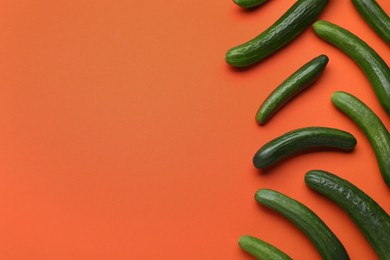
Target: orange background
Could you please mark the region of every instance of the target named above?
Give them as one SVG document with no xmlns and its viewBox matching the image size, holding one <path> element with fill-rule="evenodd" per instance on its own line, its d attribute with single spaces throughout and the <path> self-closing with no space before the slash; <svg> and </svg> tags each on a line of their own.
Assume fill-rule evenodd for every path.
<svg viewBox="0 0 390 260">
<path fill-rule="evenodd" d="M 336 90 L 348 91 L 360 98 L 373 109 L 389 128 L 389 118 L 380 107 L 364 74 L 347 56 L 318 38 L 310 28 L 290 45 L 257 66 L 245 71 L 232 70 L 224 61 L 225 52 L 231 47 L 250 39 L 268 27 L 296 1 L 271 1 L 256 10 L 244 11 L 228 0 L 174 1 L 76 0 L 0 0 L 0 196 L 0 259 L 252 259 L 237 246 L 239 235 L 248 234 L 268 241 L 296 259 L 321 259 L 308 239 L 293 225 L 277 214 L 256 204 L 253 195 L 260 188 L 272 188 L 303 202 L 317 213 L 343 242 L 352 259 L 376 259 L 375 254 L 348 216 L 337 206 L 308 189 L 303 182 L 304 173 L 312 169 L 327 170 L 351 181 L 375 199 L 386 211 L 390 213 L 389 190 L 381 179 L 374 154 L 366 138 L 354 123 L 331 105 L 330 96 Z M 262 144 L 283 133 L 296 128 L 313 125 L 335 127 L 351 132 L 359 141 L 354 153 L 320 152 L 296 156 L 280 164 L 266 174 L 253 168 L 252 156 Z M 322 53 L 331 59 L 319 82 L 291 102 L 264 127 L 257 126 L 254 116 L 263 99 L 285 78 L 306 62 Z M 349 29 L 365 40 L 390 64 L 389 48 L 364 22 L 349 1 L 331 1 L 321 17 Z M 390 1 L 378 0 L 386 12 L 390 14 Z"/>
</svg>

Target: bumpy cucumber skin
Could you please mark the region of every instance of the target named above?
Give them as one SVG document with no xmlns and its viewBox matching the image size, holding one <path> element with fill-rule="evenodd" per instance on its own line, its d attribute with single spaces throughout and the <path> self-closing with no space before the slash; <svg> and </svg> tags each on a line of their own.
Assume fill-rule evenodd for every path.
<svg viewBox="0 0 390 260">
<path fill-rule="evenodd" d="M 251 8 L 259 6 L 268 1 L 269 0 L 233 0 L 237 5 L 246 8 Z"/>
<path fill-rule="evenodd" d="M 353 220 L 381 259 L 386 260 L 390 260 L 390 216 L 370 197 L 357 187 L 345 180 L 335 175 L 325 171 L 319 170 L 313 170 L 305 174 L 305 183 L 312 189 L 322 194 L 335 202 L 345 210 Z"/>
<path fill-rule="evenodd" d="M 372 110 L 360 100 L 348 93 L 340 91 L 338 91 L 333 94 L 331 99 L 333 104 L 341 111 L 351 118 L 361 129 L 367 137 L 373 147 L 382 176 L 386 184 L 390 187 L 390 136 L 388 131 L 382 122 Z"/>
<path fill-rule="evenodd" d="M 251 40 L 245 43 L 228 50 L 225 57 L 227 63 L 235 67 L 245 67 L 253 64 L 272 54 L 285 45 L 290 42 L 300 34 L 317 19 L 327 4 L 329 0 L 299 0 L 280 18 L 276 22 L 263 32 Z"/>
<path fill-rule="evenodd" d="M 312 148 L 333 148 L 348 151 L 353 150 L 357 142 L 354 136 L 347 132 L 338 129 L 325 127 L 306 127 L 304 128 L 300 128 L 286 133 L 272 140 L 261 147 L 255 154 L 253 158 L 253 163 L 256 168 L 265 168 L 271 166 L 293 154 Z"/>
<path fill-rule="evenodd" d="M 352 0 L 352 2 L 360 14 L 363 18 L 374 30 L 377 34 L 389 44 L 390 44 L 390 18 L 384 11 L 380 5 L 374 0 Z"/>
<path fill-rule="evenodd" d="M 341 27 L 326 21 L 321 20 L 314 23 L 313 27 L 316 34 L 321 38 L 335 46 L 341 50 L 354 60 L 355 63 L 360 67 L 367 77 L 381 105 L 389 116 L 390 114 L 390 69 L 383 59 L 367 44 L 355 35 Z"/>
<path fill-rule="evenodd" d="M 261 189 L 255 193 L 255 199 L 259 203 L 275 210 L 284 216 L 299 228 L 308 236 L 319 252 L 323 259 L 327 260 L 342 259 L 350 259 L 343 245 L 335 235 L 323 221 L 311 210 L 306 206 L 299 202 L 285 195 L 273 190 L 265 189 Z"/>
<path fill-rule="evenodd" d="M 279 85 L 266 99 L 262 104 L 259 109 L 255 117 L 257 122 L 261 125 L 266 124 L 278 110 L 279 110 L 290 100 L 300 92 L 311 85 L 316 81 L 323 71 L 328 63 L 329 59 L 326 55 L 320 55 L 307 63 L 300 68 Z"/>
<path fill-rule="evenodd" d="M 247 236 L 241 236 L 238 242 L 240 248 L 258 259 L 262 259 L 283 260 L 291 260 L 293 259 L 283 252 L 272 245 L 264 241 L 254 237 L 246 235 Z"/>
</svg>

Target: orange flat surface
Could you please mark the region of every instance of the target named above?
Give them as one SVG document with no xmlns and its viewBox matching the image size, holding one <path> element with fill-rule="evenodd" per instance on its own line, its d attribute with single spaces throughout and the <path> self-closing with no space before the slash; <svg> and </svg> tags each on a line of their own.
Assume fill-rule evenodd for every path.
<svg viewBox="0 0 390 260">
<path fill-rule="evenodd" d="M 257 205 L 253 197 L 255 191 L 261 188 L 275 189 L 304 203 L 316 212 L 343 242 L 352 259 L 376 259 L 375 253 L 349 218 L 339 207 L 308 189 L 303 182 L 304 173 L 312 169 L 327 170 L 351 181 L 375 199 L 386 211 L 390 213 L 389 190 L 382 181 L 373 151 L 365 137 L 355 124 L 334 108 L 330 101 L 331 94 L 337 90 L 348 91 L 365 101 L 390 128 L 389 118 L 379 105 L 364 74 L 346 55 L 318 38 L 310 28 L 291 44 L 259 65 L 244 71 L 233 70 L 224 61 L 225 52 L 231 47 L 249 40 L 272 24 L 296 1 L 271 0 L 260 8 L 245 12 L 229 0 L 173 1 L 77 0 L 0 0 L 0 9 L 0 259 L 252 259 L 236 245 L 240 235 L 249 234 L 270 242 L 295 259 L 321 259 L 314 246 L 297 228 L 278 214 Z M 313 125 L 335 127 L 351 132 L 359 141 L 354 153 L 320 152 L 296 156 L 278 165 L 266 174 L 252 167 L 252 156 L 262 144 L 283 133 L 296 128 Z M 264 98 L 284 79 L 302 65 L 319 54 L 326 54 L 331 58 L 326 70 L 317 83 L 286 106 L 264 128 L 257 125 L 253 117 Z M 362 38 L 390 64 L 389 47 L 365 24 L 349 0 L 331 1 L 321 17 L 349 29 Z M 390 1 L 378 0 L 386 12 L 390 14 Z"/>
</svg>

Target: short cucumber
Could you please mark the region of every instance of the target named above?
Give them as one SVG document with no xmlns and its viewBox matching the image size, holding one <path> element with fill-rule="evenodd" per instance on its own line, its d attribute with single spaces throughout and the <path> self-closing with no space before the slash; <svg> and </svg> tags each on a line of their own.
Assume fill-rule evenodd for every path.
<svg viewBox="0 0 390 260">
<path fill-rule="evenodd" d="M 390 17 L 386 14 L 382 8 L 377 2 L 376 0 L 352 0 L 352 2 L 360 14 L 363 18 L 374 30 L 381 37 L 390 45 Z"/>
<path fill-rule="evenodd" d="M 300 92 L 309 86 L 313 84 L 324 70 L 329 60 L 326 55 L 321 55 L 311 60 L 300 68 L 279 85 L 266 99 L 262 104 L 257 112 L 256 117 L 256 121 L 261 125 L 262 125 L 269 121 L 274 114 L 279 110 L 290 100 Z"/>
<path fill-rule="evenodd" d="M 251 8 L 262 5 L 264 3 L 268 1 L 269 0 L 233 0 L 237 5 L 246 8 Z"/>
<path fill-rule="evenodd" d="M 362 130 L 370 142 L 374 150 L 382 176 L 387 185 L 390 187 L 390 135 L 383 123 L 371 109 L 361 101 L 349 93 L 338 91 L 332 95 L 332 103 L 340 110 L 351 118 Z"/>
<path fill-rule="evenodd" d="M 298 152 L 313 148 L 332 148 L 349 151 L 353 149 L 357 142 L 354 136 L 347 132 L 338 129 L 325 127 L 304 127 L 286 133 L 272 140 L 261 147 L 256 153 L 253 158 L 253 163 L 256 168 L 265 168 L 273 165 L 285 158 Z"/>
<path fill-rule="evenodd" d="M 255 193 L 255 197 L 256 201 L 263 205 L 275 210 L 284 216 L 304 232 L 316 247 L 323 259 L 327 260 L 342 259 L 350 259 L 344 247 L 337 237 L 321 219 L 311 210 L 306 206 L 299 202 L 277 191 L 266 189 L 261 189 Z"/>
<path fill-rule="evenodd" d="M 245 43 L 228 50 L 225 57 L 227 63 L 235 67 L 245 67 L 253 64 L 272 54 L 285 45 L 293 40 L 315 21 L 319 16 L 328 3 L 328 0 L 299 0 L 272 25 L 267 29 L 251 40 Z"/>
<path fill-rule="evenodd" d="M 238 243 L 241 249 L 242 249 L 257 259 L 262 259 L 266 260 L 270 259 L 275 260 L 289 260 L 293 259 L 283 252 L 272 245 L 264 241 L 252 236 L 245 235 L 240 237 Z"/>
<path fill-rule="evenodd" d="M 314 170 L 308 172 L 305 176 L 305 183 L 311 188 L 327 197 L 336 203 L 344 209 L 354 221 L 368 241 L 382 260 L 390 260 L 390 217 L 374 200 L 353 184 L 335 175 L 325 171 L 318 170 Z"/>
<path fill-rule="evenodd" d="M 389 116 L 390 114 L 390 69 L 383 59 L 368 45 L 362 40 L 350 32 L 334 24 L 324 21 L 317 21 L 313 26 L 314 30 L 317 35 L 340 49 L 353 59 L 360 67 L 367 77 L 380 103 Z"/>
</svg>

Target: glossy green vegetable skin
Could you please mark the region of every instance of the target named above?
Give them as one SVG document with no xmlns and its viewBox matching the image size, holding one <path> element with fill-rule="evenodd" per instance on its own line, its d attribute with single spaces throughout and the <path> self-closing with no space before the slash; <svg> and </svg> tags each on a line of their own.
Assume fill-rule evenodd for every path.
<svg viewBox="0 0 390 260">
<path fill-rule="evenodd" d="M 361 101 L 349 93 L 339 91 L 332 94 L 332 103 L 341 111 L 351 118 L 361 129 L 367 137 L 371 144 L 374 150 L 382 176 L 386 184 L 390 187 L 390 135 L 383 123 L 371 109 Z"/>
<path fill-rule="evenodd" d="M 348 31 L 334 24 L 324 21 L 317 21 L 313 26 L 315 33 L 321 38 L 339 48 L 354 60 L 356 64 L 358 64 L 367 77 L 380 103 L 389 116 L 390 114 L 390 69 L 383 59 L 367 44 L 355 35 Z"/>
<path fill-rule="evenodd" d="M 381 37 L 390 45 L 390 18 L 385 12 L 382 8 L 377 2 L 376 0 L 351 0 L 356 8 L 365 21 L 375 30 L 377 34 Z"/>
<path fill-rule="evenodd" d="M 311 188 L 329 198 L 343 208 L 349 215 L 360 229 L 363 234 L 381 259 L 386 260 L 390 260 L 390 217 L 375 201 L 361 190 L 349 182 L 331 173 L 319 170 L 314 170 L 308 172 L 305 176 L 305 183 Z"/>
<path fill-rule="evenodd" d="M 293 259 L 291 258 L 286 254 L 272 245 L 264 241 L 254 237 L 250 236 L 241 236 L 238 242 L 239 245 L 241 249 L 242 249 L 257 259 L 262 259 L 266 260 L 270 259 L 275 260 L 289 260 Z"/>
<path fill-rule="evenodd" d="M 347 132 L 338 129 L 325 127 L 305 127 L 288 132 L 272 140 L 261 147 L 256 153 L 253 158 L 253 163 L 256 168 L 263 168 L 271 166 L 284 159 L 298 152 L 314 148 L 321 149 L 330 148 L 348 151 L 353 150 L 357 142 L 354 136 Z"/>
<path fill-rule="evenodd" d="M 268 1 L 269 0 L 233 0 L 237 5 L 246 8 L 252 8 L 258 6 L 259 6 L 264 3 Z"/>
<path fill-rule="evenodd" d="M 321 219 L 310 209 L 301 203 L 277 191 L 266 189 L 261 189 L 255 193 L 255 198 L 257 202 L 270 208 L 278 212 L 288 219 L 300 229 L 303 231 L 316 247 L 323 259 L 327 260 L 342 259 L 350 259 L 343 245 L 335 235 Z"/>
<path fill-rule="evenodd" d="M 279 85 L 266 99 L 262 104 L 259 109 L 256 115 L 256 120 L 261 126 L 268 122 L 275 113 L 283 107 L 286 103 L 303 90 L 314 83 L 321 74 L 325 68 L 329 60 L 326 55 L 320 55 L 307 63 L 300 68 Z"/>
<path fill-rule="evenodd" d="M 225 59 L 227 63 L 235 67 L 245 67 L 253 64 L 272 54 L 285 45 L 290 42 L 300 34 L 317 19 L 327 4 L 329 0 L 299 0 L 280 18 L 272 25 L 258 36 L 247 42 L 231 49 L 226 54 Z"/>
</svg>

